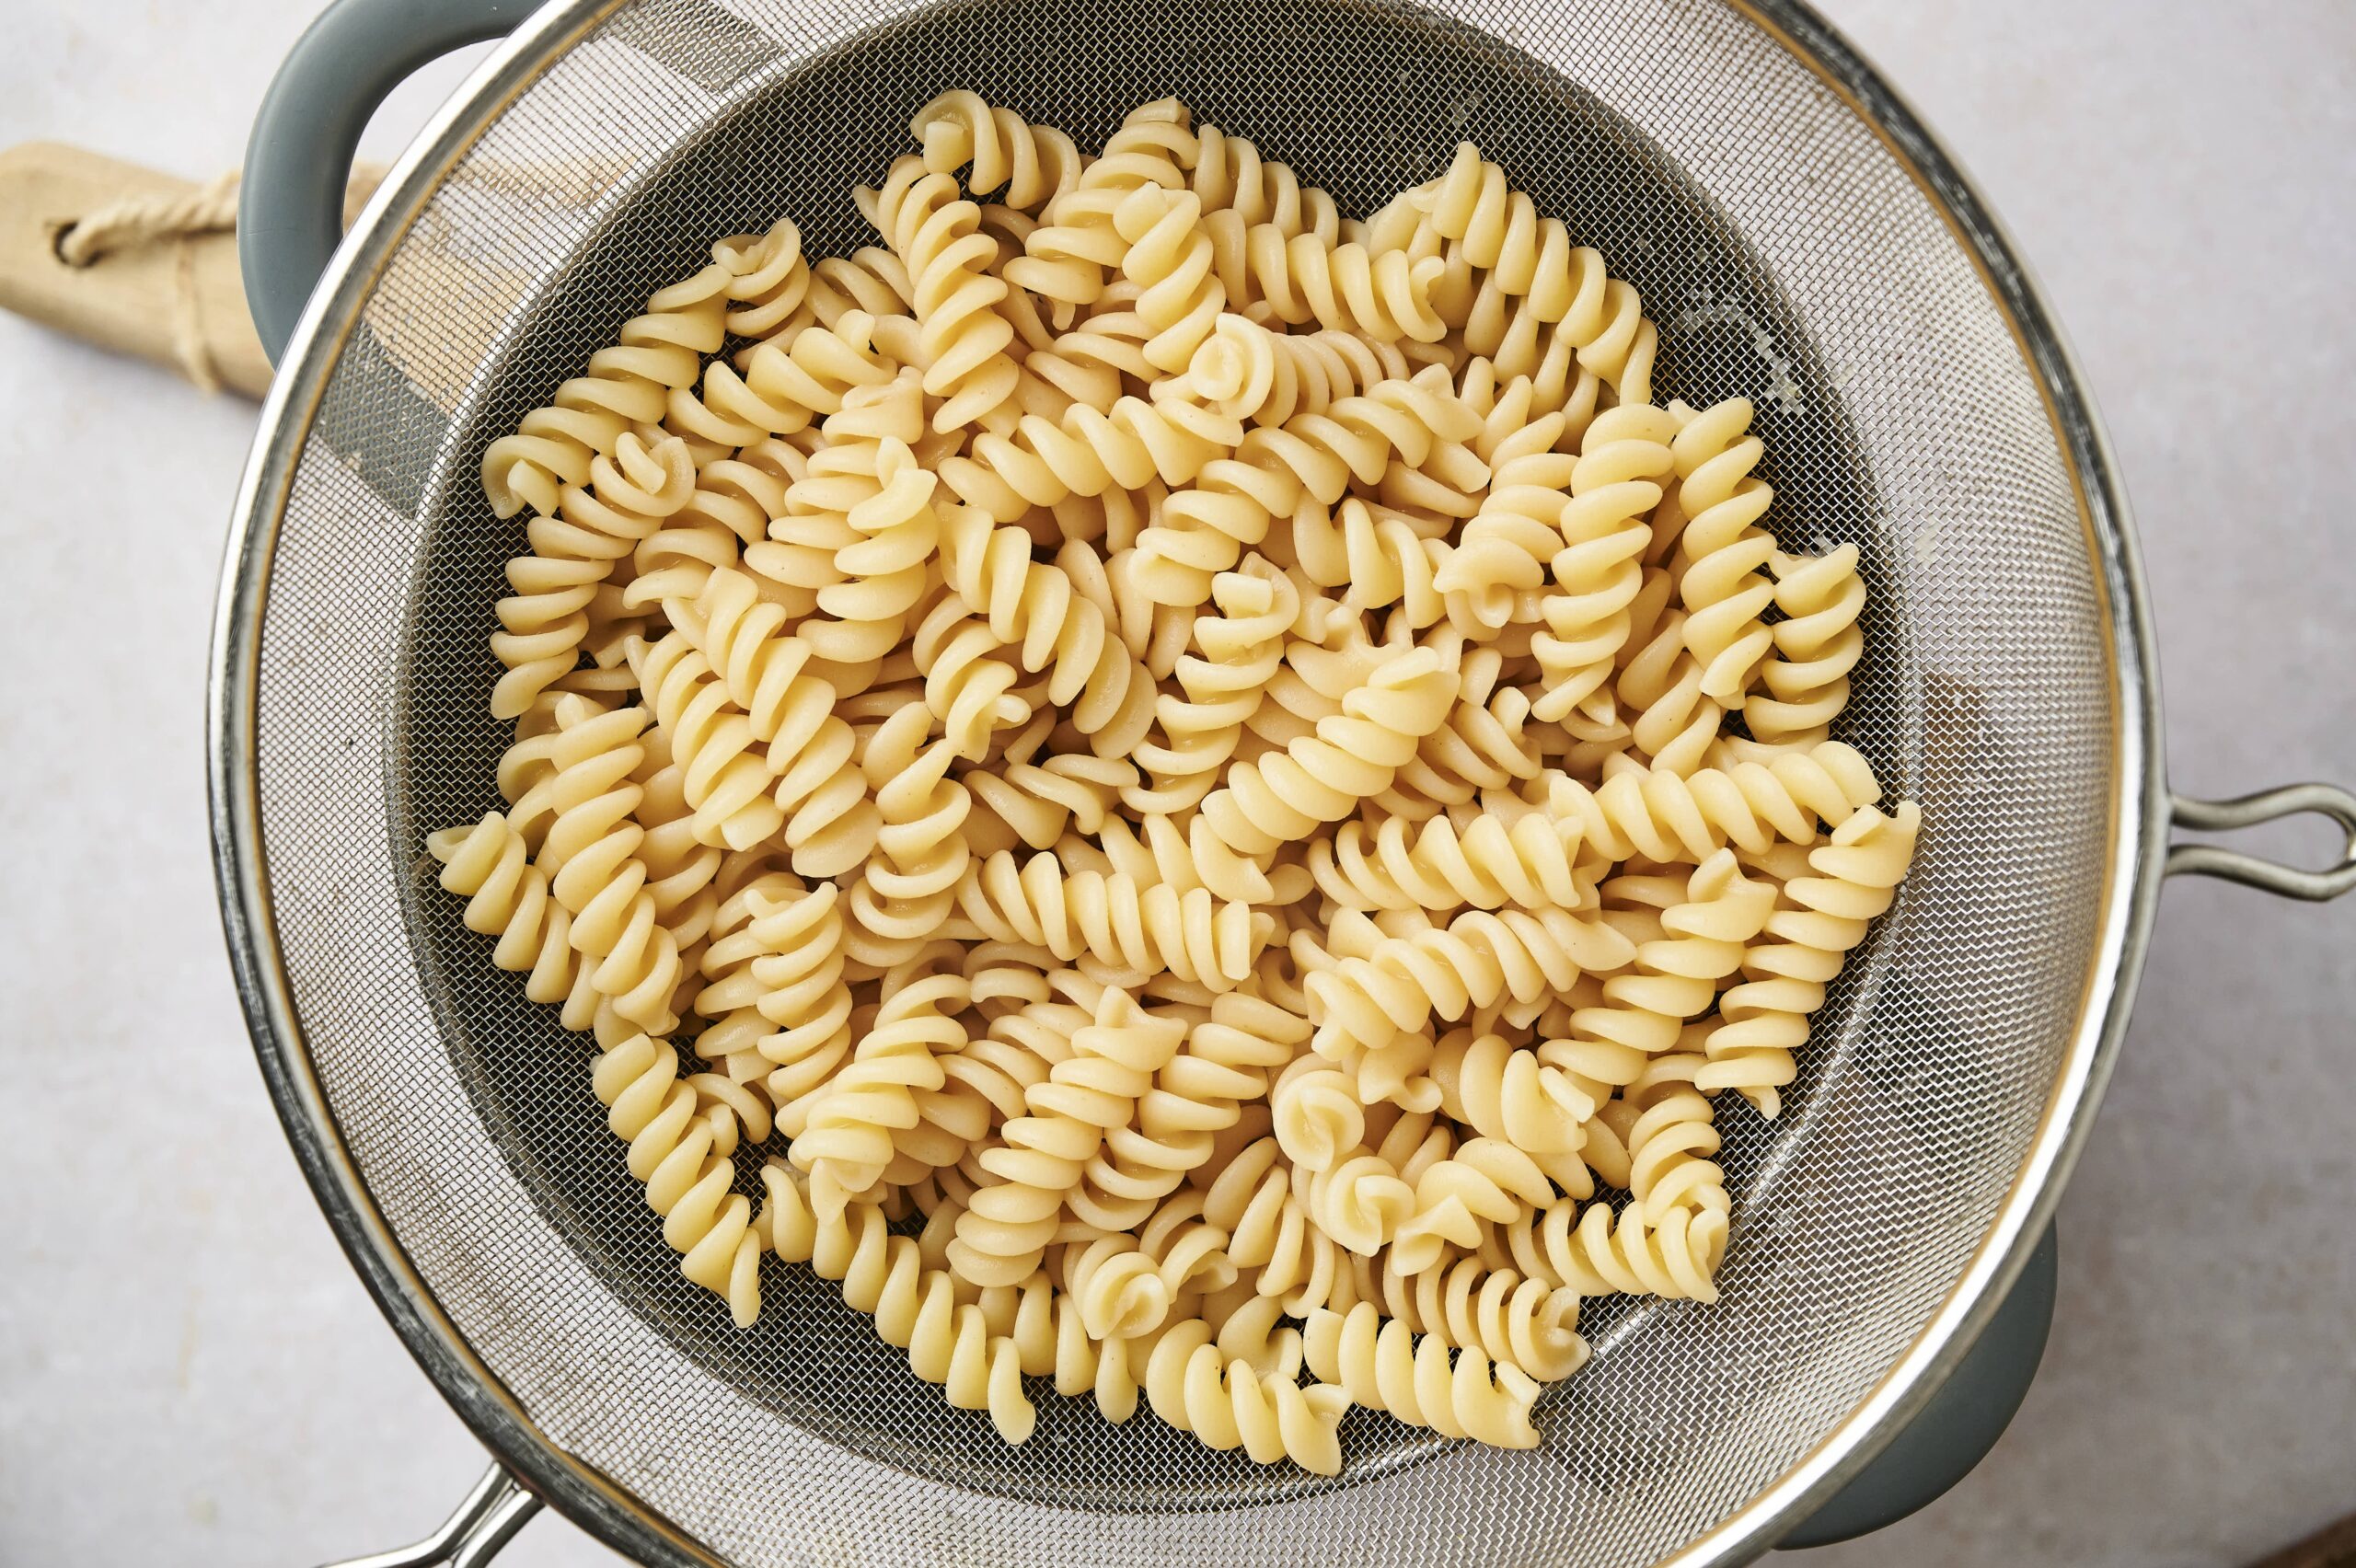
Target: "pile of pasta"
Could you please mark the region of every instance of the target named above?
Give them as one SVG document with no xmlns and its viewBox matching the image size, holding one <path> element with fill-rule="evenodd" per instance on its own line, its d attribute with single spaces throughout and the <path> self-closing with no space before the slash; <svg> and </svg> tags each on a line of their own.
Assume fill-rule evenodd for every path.
<svg viewBox="0 0 2356 1568">
<path fill-rule="evenodd" d="M 1366 220 L 1171 99 L 1137 109 L 1093 158 L 1063 133 L 955 91 L 915 116 L 916 148 L 857 199 L 883 243 L 814 262 L 791 223 L 721 242 L 482 459 L 493 509 L 529 516 L 498 613 L 494 713 L 516 725 L 495 780 L 507 806 L 429 841 L 493 960 L 599 1045 L 591 1082 L 687 1277 L 755 1320 L 764 1257 L 810 1265 L 950 1399 L 1023 1441 L 1041 1378 L 1124 1421 L 1139 1404 L 1213 1447 L 1334 1473 L 1348 1406 L 1507 1447 L 1537 1444 L 1532 1401 L 1582 1364 L 1581 1298 L 1612 1291 L 1709 1301 L 1730 1217 L 1715 1114 L 1732 1096 L 1773 1117 L 1815 1009 L 1908 869 L 1919 822 L 1830 731 L 1862 650 L 1857 549 L 1787 554 L 1771 535 L 1750 405 L 1651 402 L 1655 330 L 1634 291 L 1472 148 Z"/>
</svg>

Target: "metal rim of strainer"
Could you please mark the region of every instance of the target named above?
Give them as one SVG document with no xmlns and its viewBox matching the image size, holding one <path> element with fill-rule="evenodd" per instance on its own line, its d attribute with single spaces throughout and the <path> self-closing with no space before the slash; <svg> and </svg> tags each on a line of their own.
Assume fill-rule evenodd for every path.
<svg viewBox="0 0 2356 1568">
<path fill-rule="evenodd" d="M 565 50 L 628 0 L 561 0 L 523 24 L 416 138 L 320 281 L 284 354 L 237 497 L 216 618 L 207 697 L 211 824 L 229 954 L 260 1064 L 301 1168 L 354 1268 L 405 1343 L 451 1405 L 522 1484 L 619 1550 L 664 1564 L 716 1561 L 630 1494 L 549 1441 L 471 1349 L 415 1271 L 362 1181 L 312 1068 L 269 902 L 258 792 L 255 696 L 263 609 L 287 490 L 329 376 L 381 271 L 439 183 L 490 121 Z M 2109 853 L 2100 922 L 2075 1029 L 2032 1145 L 1997 1215 L 1951 1294 L 1877 1387 L 1817 1447 L 1727 1519 L 1668 1561 L 1682 1568 L 1740 1562 L 1773 1543 L 1866 1463 L 1940 1386 L 2000 1303 L 2050 1216 L 2117 1055 L 2154 917 L 2171 811 L 2163 776 L 2154 634 L 2129 515 L 2105 437 L 2051 312 L 1984 200 L 1913 111 L 1832 28 L 1800 0 L 1727 0 L 1789 51 L 1870 125 L 1946 220 L 2004 314 L 2045 401 L 2058 447 L 2066 455 L 2108 617 L 2116 718 Z"/>
</svg>

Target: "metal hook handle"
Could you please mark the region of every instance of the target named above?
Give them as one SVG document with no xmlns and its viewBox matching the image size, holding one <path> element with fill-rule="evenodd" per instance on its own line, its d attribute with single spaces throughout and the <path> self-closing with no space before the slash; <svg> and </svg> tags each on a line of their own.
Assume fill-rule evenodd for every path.
<svg viewBox="0 0 2356 1568">
<path fill-rule="evenodd" d="M 2177 844 L 2169 847 L 2165 872 L 2217 877 L 2282 896 L 2321 902 L 2356 891 L 2356 794 L 2332 785 L 2312 782 L 2289 786 L 2218 802 L 2172 794 L 2172 813 L 2175 825 L 2200 832 L 2235 831 L 2296 814 L 2316 813 L 2331 819 L 2346 837 L 2339 861 L 2327 870 L 2310 870 L 2285 866 L 2243 852 L 2203 844 Z"/>
<path fill-rule="evenodd" d="M 326 1568 L 476 1568 L 489 1562 L 541 1506 L 539 1499 L 521 1487 L 502 1467 L 493 1465 L 450 1518 L 430 1537 L 408 1547 L 330 1565 Z"/>
</svg>

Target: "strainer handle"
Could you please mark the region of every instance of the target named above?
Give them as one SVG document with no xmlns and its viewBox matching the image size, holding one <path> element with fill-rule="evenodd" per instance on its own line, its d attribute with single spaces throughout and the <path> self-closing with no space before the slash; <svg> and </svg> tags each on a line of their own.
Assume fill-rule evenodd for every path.
<svg viewBox="0 0 2356 1568">
<path fill-rule="evenodd" d="M 2284 787 L 2225 801 L 2209 801 L 2172 794 L 2172 817 L 2175 826 L 2199 832 L 2236 831 L 2290 816 L 2312 813 L 2328 817 L 2340 830 L 2345 838 L 2338 863 L 2315 871 L 2291 867 L 2245 852 L 2206 844 L 2176 844 L 2170 847 L 2165 863 L 2166 873 L 2216 877 L 2282 896 L 2321 902 L 2356 891 L 2356 794 L 2330 784 L 2309 782 Z"/>
<path fill-rule="evenodd" d="M 237 239 L 241 273 L 251 315 L 264 351 L 275 364 L 341 237 L 344 192 L 362 132 L 385 96 L 419 67 L 457 48 L 509 34 L 537 7 L 537 0 L 335 0 L 297 40 L 265 94 L 249 139 L 239 200 Z"/>
<path fill-rule="evenodd" d="M 493 1465 L 454 1514 L 434 1534 L 409 1547 L 332 1564 L 325 1568 L 473 1568 L 489 1562 L 540 1507 L 540 1500 L 519 1486 L 503 1468 Z"/>
</svg>

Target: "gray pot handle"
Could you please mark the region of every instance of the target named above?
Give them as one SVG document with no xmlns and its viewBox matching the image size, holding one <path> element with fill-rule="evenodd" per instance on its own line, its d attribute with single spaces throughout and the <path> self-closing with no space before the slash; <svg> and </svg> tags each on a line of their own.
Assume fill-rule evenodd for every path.
<svg viewBox="0 0 2356 1568">
<path fill-rule="evenodd" d="M 335 0 L 295 43 L 264 97 L 249 139 L 239 202 L 237 241 L 245 293 L 262 346 L 276 363 L 307 300 L 339 242 L 344 192 L 362 130 L 392 88 L 421 66 L 453 49 L 508 34 L 537 8 L 536 0 Z"/>
<path fill-rule="evenodd" d="M 2058 1273 L 2056 1231 L 2050 1228 L 2032 1252 L 2006 1298 L 1966 1355 L 1920 1412 L 1851 1482 L 1779 1543 L 1785 1550 L 1833 1544 L 1880 1529 L 1936 1500 L 1976 1467 L 2000 1438 L 2022 1402 L 2039 1366 L 2049 1338 Z"/>
<path fill-rule="evenodd" d="M 334 1564 L 327 1568 L 475 1568 L 489 1562 L 541 1506 L 539 1499 L 521 1488 L 502 1468 L 493 1465 L 456 1511 L 434 1534 L 409 1547 Z"/>
<path fill-rule="evenodd" d="M 2217 877 L 2282 896 L 2319 902 L 2337 898 L 2356 890 L 2356 794 L 2330 784 L 2304 782 L 2219 802 L 2172 794 L 2172 820 L 2176 826 L 2198 832 L 2235 831 L 2292 815 L 2316 813 L 2334 821 L 2345 837 L 2338 864 L 2317 871 L 2288 867 L 2246 853 L 2204 844 L 2172 845 L 2165 862 L 2165 873 Z"/>
</svg>

